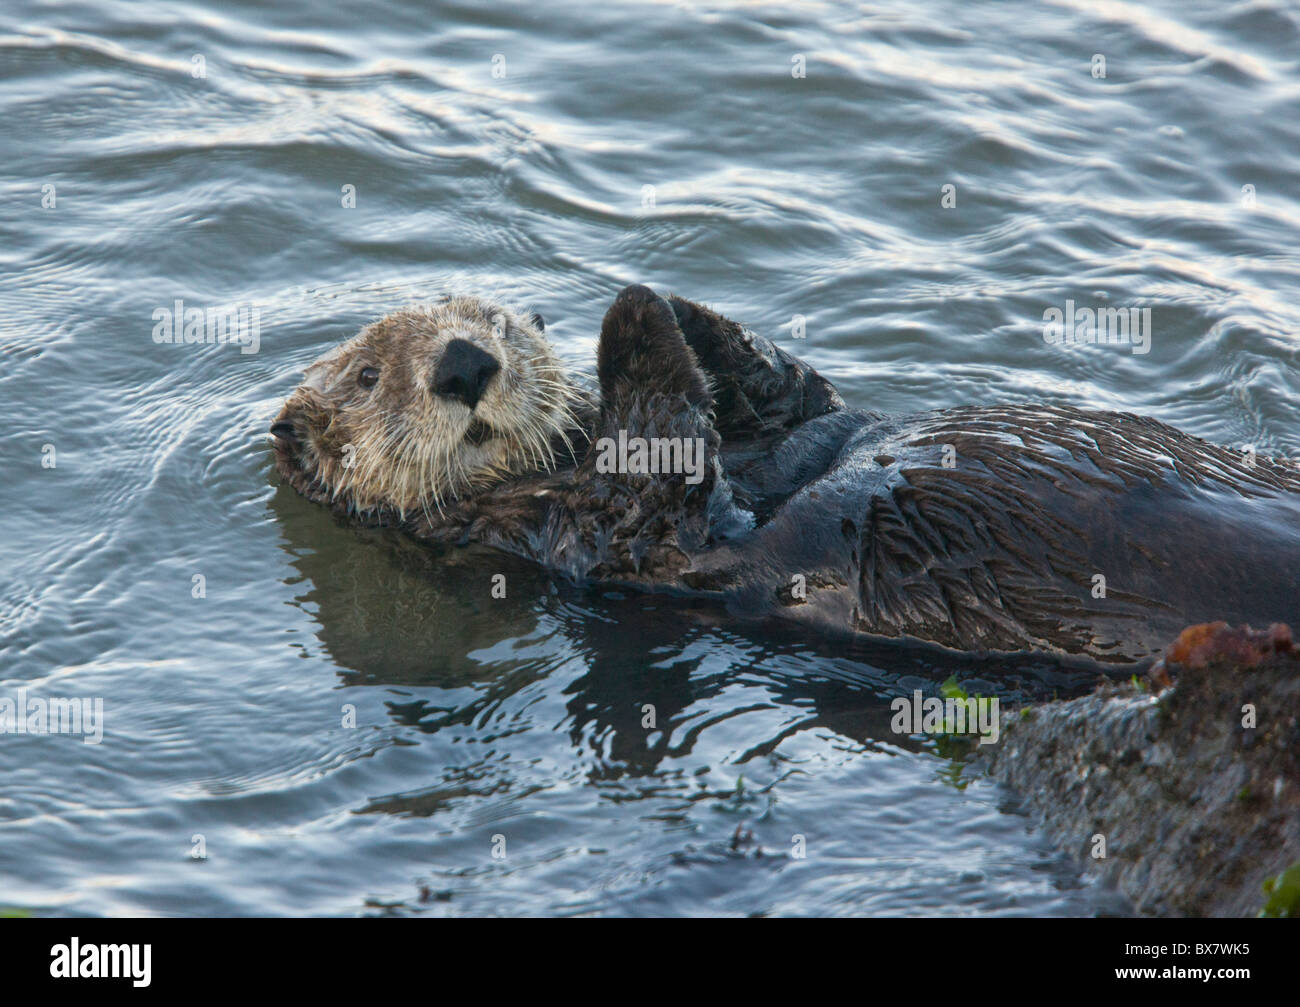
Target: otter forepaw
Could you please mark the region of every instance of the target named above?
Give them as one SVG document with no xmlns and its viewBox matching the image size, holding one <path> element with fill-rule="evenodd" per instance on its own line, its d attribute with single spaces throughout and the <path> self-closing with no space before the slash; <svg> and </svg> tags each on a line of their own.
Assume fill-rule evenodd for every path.
<svg viewBox="0 0 1300 1007">
<path fill-rule="evenodd" d="M 603 396 L 608 402 L 621 395 L 682 394 L 693 404 L 706 407 L 712 403 L 708 383 L 682 333 L 672 306 L 648 287 L 638 284 L 624 287 L 604 316 L 598 352 L 598 374 Z"/>
<path fill-rule="evenodd" d="M 712 382 L 715 396 L 716 427 L 726 437 L 754 436 L 772 430 L 787 429 L 828 412 L 843 408 L 843 403 L 832 385 L 806 364 L 777 347 L 774 343 L 707 307 L 674 295 L 668 301 L 684 337 Z"/>
</svg>

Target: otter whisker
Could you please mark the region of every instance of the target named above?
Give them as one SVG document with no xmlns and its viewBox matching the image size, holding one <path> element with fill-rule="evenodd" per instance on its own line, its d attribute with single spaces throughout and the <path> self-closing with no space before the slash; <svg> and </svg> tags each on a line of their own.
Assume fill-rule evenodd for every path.
<svg viewBox="0 0 1300 1007">
<path fill-rule="evenodd" d="M 528 316 L 475 297 L 451 297 L 435 305 L 395 312 L 313 363 L 290 405 L 310 422 L 305 450 L 295 456 L 304 484 L 315 487 L 313 493 L 350 512 L 394 512 L 404 520 L 445 518 L 456 501 L 497 483 L 533 471 L 555 471 L 563 452 L 575 456 L 576 431 L 587 437 L 582 418 L 591 396 L 571 383 L 549 343 Z M 467 429 L 457 394 L 433 393 L 433 374 L 452 339 L 465 339 L 493 357 L 499 366 L 486 380 Z M 357 376 L 362 369 L 374 369 L 381 375 L 377 382 L 361 387 Z M 506 322 L 503 335 L 498 328 L 502 315 Z"/>
</svg>

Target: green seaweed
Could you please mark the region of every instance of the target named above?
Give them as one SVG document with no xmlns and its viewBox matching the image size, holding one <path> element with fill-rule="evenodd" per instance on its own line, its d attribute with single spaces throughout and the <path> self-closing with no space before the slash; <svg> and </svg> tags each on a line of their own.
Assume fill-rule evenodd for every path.
<svg viewBox="0 0 1300 1007">
<path fill-rule="evenodd" d="M 978 701 L 986 698 L 981 694 L 971 697 L 958 683 L 954 674 L 939 685 L 939 693 L 944 700 L 956 700 L 960 702 L 965 702 L 973 698 Z M 945 714 L 944 723 L 942 729 L 942 736 L 948 736 L 952 738 L 968 738 L 972 732 L 970 731 L 960 734 L 955 730 L 955 723 Z"/>
<path fill-rule="evenodd" d="M 1275 876 L 1264 880 L 1262 888 L 1269 897 L 1257 916 L 1265 918 L 1300 918 L 1300 861 Z"/>
<path fill-rule="evenodd" d="M 948 736 L 941 736 L 935 740 L 937 752 L 945 761 L 934 777 L 939 782 L 945 784 L 958 791 L 964 791 L 971 781 L 964 776 L 965 757 L 969 752 L 969 742 L 965 739 Z M 962 750 L 958 750 L 959 745 Z"/>
<path fill-rule="evenodd" d="M 939 691 L 943 699 L 952 699 L 965 700 L 969 698 L 966 692 L 957 682 L 955 675 L 952 675 L 939 686 Z"/>
</svg>

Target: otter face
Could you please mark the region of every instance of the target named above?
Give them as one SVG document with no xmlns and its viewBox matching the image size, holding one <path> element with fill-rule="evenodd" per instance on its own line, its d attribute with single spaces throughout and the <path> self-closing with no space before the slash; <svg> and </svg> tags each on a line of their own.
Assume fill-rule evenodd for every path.
<svg viewBox="0 0 1300 1007">
<path fill-rule="evenodd" d="M 525 316 L 477 298 L 458 296 L 430 306 L 400 310 L 366 327 L 355 337 L 314 361 L 270 427 L 280 473 L 303 494 L 360 511 L 390 508 L 401 514 L 436 506 L 521 472 L 548 469 L 556 464 L 552 442 L 574 423 L 572 408 L 576 395 L 543 332 L 540 316 Z"/>
</svg>

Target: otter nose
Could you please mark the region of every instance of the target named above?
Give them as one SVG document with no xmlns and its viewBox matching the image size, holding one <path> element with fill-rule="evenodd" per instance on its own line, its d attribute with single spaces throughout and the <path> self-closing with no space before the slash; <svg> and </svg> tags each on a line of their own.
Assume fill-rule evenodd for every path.
<svg viewBox="0 0 1300 1007">
<path fill-rule="evenodd" d="M 460 400 L 473 410 L 490 380 L 500 368 L 495 358 L 469 341 L 462 339 L 453 339 L 447 345 L 434 373 L 432 387 L 436 394 Z"/>
</svg>

